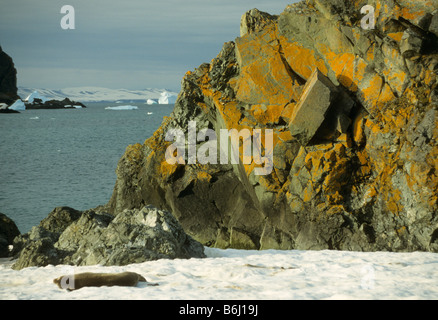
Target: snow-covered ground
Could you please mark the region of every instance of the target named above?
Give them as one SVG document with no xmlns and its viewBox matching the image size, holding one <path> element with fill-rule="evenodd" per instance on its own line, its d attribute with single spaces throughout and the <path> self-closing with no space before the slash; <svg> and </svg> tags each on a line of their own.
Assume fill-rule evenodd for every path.
<svg viewBox="0 0 438 320">
<path fill-rule="evenodd" d="M 32 267 L 17 271 L 10 269 L 11 263 L 3 259 L 0 265 L 0 300 L 13 299 L 137 299 L 195 300 L 218 299 L 235 300 L 327 299 L 438 299 L 438 254 L 430 253 L 395 253 L 381 252 L 369 253 L 334 251 L 283 251 L 271 250 L 261 251 L 225 250 L 206 248 L 207 259 L 173 260 L 161 260 L 116 267 L 90 266 L 79 267 L 65 266 Z M 121 272 L 132 271 L 142 274 L 150 283 L 157 283 L 159 286 L 151 286 L 140 282 L 137 287 L 116 287 L 84 288 L 70 292 L 58 288 L 52 281 L 62 275 L 83 272 Z"/>
</svg>

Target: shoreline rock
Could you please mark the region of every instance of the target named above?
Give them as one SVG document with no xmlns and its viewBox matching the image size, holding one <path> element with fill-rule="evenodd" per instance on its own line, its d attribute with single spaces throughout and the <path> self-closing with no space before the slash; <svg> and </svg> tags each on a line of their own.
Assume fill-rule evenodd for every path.
<svg viewBox="0 0 438 320">
<path fill-rule="evenodd" d="M 19 111 L 8 108 L 10 107 L 6 105 L 2 106 L 4 107 L 0 107 L 0 113 L 20 113 Z"/>
<path fill-rule="evenodd" d="M 25 102 L 26 109 L 31 109 L 29 110 L 36 109 L 69 109 L 86 108 L 86 106 L 80 102 L 72 101 L 68 98 L 66 98 L 63 100 L 48 100 L 43 102 L 41 99 L 35 98 L 32 103 L 27 103 Z"/>
<path fill-rule="evenodd" d="M 16 100 L 20 98 L 17 93 L 18 92 L 17 85 L 17 72 L 14 65 L 12 58 L 4 52 L 0 45 L 0 113 L 19 113 L 19 111 L 15 110 L 9 108 Z"/>
<path fill-rule="evenodd" d="M 205 257 L 203 246 L 186 234 L 177 221 L 169 212 L 160 210 L 148 205 L 140 210 L 126 210 L 114 216 L 98 209 L 81 212 L 68 207 L 57 207 L 44 219 L 28 233 L 15 238 L 13 252 L 15 258 L 17 259 L 12 268 L 18 270 L 32 266 L 45 266 L 50 264 L 91 265 L 124 265 L 159 259 L 184 259 Z"/>
<path fill-rule="evenodd" d="M 8 217 L 4 214 L 0 213 L 0 258 L 9 257 L 11 254 L 9 250 L 9 246 L 12 245 L 15 238 L 20 235 L 20 232 L 14 221 Z"/>
<path fill-rule="evenodd" d="M 4 52 L 0 45 L 0 103 L 4 103 L 8 105 L 12 104 L 15 101 L 20 98 L 17 93 L 18 89 L 17 88 L 17 72 L 15 68 L 14 63 L 11 57 Z"/>
</svg>

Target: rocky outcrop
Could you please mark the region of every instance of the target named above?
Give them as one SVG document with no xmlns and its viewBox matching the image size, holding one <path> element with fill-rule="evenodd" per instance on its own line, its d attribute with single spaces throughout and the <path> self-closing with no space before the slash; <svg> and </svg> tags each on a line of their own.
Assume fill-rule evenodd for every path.
<svg viewBox="0 0 438 320">
<path fill-rule="evenodd" d="M 86 106 L 80 102 L 72 101 L 68 98 L 63 99 L 65 100 L 52 100 L 44 101 L 44 102 L 40 99 L 34 98 L 36 99 L 33 99 L 32 103 L 25 103 L 26 107 L 26 109 L 67 109 L 86 108 Z"/>
<path fill-rule="evenodd" d="M 13 241 L 15 237 L 20 235 L 19 229 L 18 228 L 15 223 L 15 222 L 5 215 L 1 213 L 0 214 L 0 258 L 7 257 L 9 256 L 9 246 L 12 245 Z"/>
<path fill-rule="evenodd" d="M 19 111 L 9 108 L 9 106 L 8 105 L 4 103 L 0 103 L 0 113 L 20 113 Z"/>
<path fill-rule="evenodd" d="M 0 103 L 4 103 L 8 105 L 12 104 L 15 101 L 20 98 L 17 94 L 17 72 L 11 57 L 4 52 L 0 46 Z"/>
<path fill-rule="evenodd" d="M 12 58 L 3 51 L 0 46 L 0 113 L 18 113 L 20 112 L 9 108 L 8 106 L 14 103 L 19 97 L 17 93 L 17 72 L 14 65 Z"/>
<path fill-rule="evenodd" d="M 109 206 L 115 215 L 125 209 L 141 208 L 145 203 L 172 211 L 186 231 L 203 244 L 219 247 L 245 248 L 375 250 L 411 251 L 416 250 L 438 251 L 438 175 L 437 83 L 438 55 L 436 25 L 438 4 L 436 0 L 392 1 L 310 0 L 290 5 L 277 17 L 253 9 L 244 15 L 241 22 L 241 37 L 226 44 L 216 58 L 185 74 L 174 111 L 145 143 L 129 146 L 117 166 L 117 179 Z M 273 130 L 272 170 L 266 175 L 256 175 L 255 171 L 261 164 L 254 158 L 248 164 L 241 151 L 239 164 L 189 163 L 189 151 L 205 152 L 206 139 L 189 142 L 189 121 L 196 121 L 197 133 L 204 129 L 214 129 L 218 136 L 221 129 Z M 184 160 L 173 164 L 166 161 L 166 150 L 173 143 L 164 138 L 171 128 L 186 133 Z M 361 27 L 363 5 L 375 7 L 375 29 L 366 30 Z M 301 111 L 301 115 L 313 112 L 311 119 L 319 118 L 318 122 L 294 124 L 295 115 Z M 313 87 L 310 83 L 313 72 L 324 85 Z M 325 110 L 319 110 L 315 104 L 318 98 L 325 99 Z M 299 133 L 308 130 L 310 124 L 316 131 L 307 136 Z M 269 151 L 267 145 L 262 143 L 260 151 Z"/>
<path fill-rule="evenodd" d="M 127 210 L 120 213 L 115 217 L 102 211 L 96 210 L 89 210 L 82 212 L 66 207 L 60 207 L 55 209 L 37 226 L 28 233 L 17 237 L 14 241 L 13 253 L 17 259 L 13 266 L 16 270 L 32 266 L 45 266 L 50 264 L 93 265 L 124 265 L 162 258 L 181 258 L 204 257 L 203 246 L 187 235 L 173 216 L 168 212 L 149 206 L 141 209 Z"/>
</svg>

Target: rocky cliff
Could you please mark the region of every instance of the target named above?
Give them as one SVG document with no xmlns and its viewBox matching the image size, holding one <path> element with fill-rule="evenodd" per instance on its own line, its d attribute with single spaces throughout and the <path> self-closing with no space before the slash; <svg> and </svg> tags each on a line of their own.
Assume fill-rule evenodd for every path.
<svg viewBox="0 0 438 320">
<path fill-rule="evenodd" d="M 109 206 L 113 214 L 150 204 L 173 212 L 188 234 L 206 245 L 250 249 L 320 249 L 408 251 L 417 250 L 438 251 L 438 160 L 438 92 L 437 81 L 438 57 L 438 0 L 354 0 L 308 0 L 288 6 L 278 17 L 253 9 L 242 16 L 241 36 L 225 45 L 216 58 L 185 74 L 174 111 L 145 143 L 129 146 L 117 166 L 117 179 Z M 214 161 L 189 163 L 190 159 L 172 165 L 166 159 L 166 151 L 173 143 L 165 135 L 172 129 L 185 133 L 188 141 L 193 120 L 199 133 L 203 129 L 213 129 L 219 138 L 221 129 L 249 130 L 253 135 L 257 128 L 262 132 L 260 150 L 269 159 L 268 130 L 272 130 L 272 161 L 264 165 L 270 167 L 266 175 L 256 175 L 256 169 L 261 165 L 254 156 L 250 162 L 241 151 L 238 163 L 213 164 Z M 194 143 L 185 142 L 186 152 L 175 156 L 186 156 L 190 151 L 205 152 L 206 148 L 218 141 L 198 138 Z M 375 11 L 375 28 L 364 28 L 361 24 L 365 14 L 360 12 L 364 5 L 371 5 Z"/>
<path fill-rule="evenodd" d="M 11 57 L 6 54 L 0 46 L 0 103 L 4 103 L 8 105 L 12 104 L 15 101 L 20 98 L 17 94 L 17 72 Z"/>
</svg>

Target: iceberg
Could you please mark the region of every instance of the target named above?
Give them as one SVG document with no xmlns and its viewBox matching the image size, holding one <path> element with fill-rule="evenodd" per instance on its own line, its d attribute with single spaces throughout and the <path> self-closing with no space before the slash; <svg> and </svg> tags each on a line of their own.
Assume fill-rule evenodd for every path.
<svg viewBox="0 0 438 320">
<path fill-rule="evenodd" d="M 136 110 L 139 108 L 136 106 L 129 105 L 125 105 L 123 106 L 119 106 L 111 107 L 109 106 L 104 109 L 108 110 Z"/>
<path fill-rule="evenodd" d="M 158 104 L 158 100 L 156 99 L 147 99 L 146 104 L 150 105 L 154 104 Z"/>
<path fill-rule="evenodd" d="M 45 96 L 41 95 L 37 90 L 35 90 L 24 100 L 29 103 L 33 103 L 34 101 L 34 99 L 39 99 L 44 103 L 48 100 Z"/>
<path fill-rule="evenodd" d="M 78 105 L 65 105 L 64 108 L 69 108 L 82 109 L 82 106 Z"/>
<path fill-rule="evenodd" d="M 9 108 L 9 109 L 19 111 L 24 111 L 26 108 L 24 102 L 20 99 L 16 100 Z"/>
<path fill-rule="evenodd" d="M 174 93 L 172 93 L 165 91 L 161 93 L 161 97 L 159 99 L 159 104 L 175 104 L 177 97 L 178 96 Z"/>
</svg>

